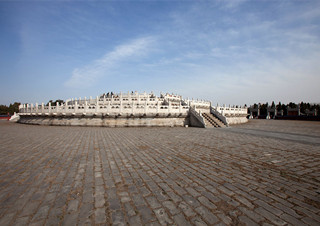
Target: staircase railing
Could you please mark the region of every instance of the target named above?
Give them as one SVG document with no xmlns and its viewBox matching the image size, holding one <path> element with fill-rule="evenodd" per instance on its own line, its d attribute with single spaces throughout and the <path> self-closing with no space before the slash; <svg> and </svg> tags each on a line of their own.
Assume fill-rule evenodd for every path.
<svg viewBox="0 0 320 226">
<path fill-rule="evenodd" d="M 197 112 L 193 107 L 190 107 L 189 111 L 191 115 L 193 115 L 200 123 L 205 129 L 206 125 L 204 121 L 203 116 L 202 117 L 201 113 Z"/>
</svg>

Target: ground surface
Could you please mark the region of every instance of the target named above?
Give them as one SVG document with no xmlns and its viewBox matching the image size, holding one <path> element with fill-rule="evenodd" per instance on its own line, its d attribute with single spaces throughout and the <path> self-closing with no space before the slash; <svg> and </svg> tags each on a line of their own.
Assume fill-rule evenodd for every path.
<svg viewBox="0 0 320 226">
<path fill-rule="evenodd" d="M 224 225 L 263 225 L 320 225 L 320 122 L 309 122 L 253 120 L 246 124 L 224 129 L 177 128 L 112 128 L 33 126 L 0 121 L 0 225 L 76 225 L 91 224 L 170 225 Z"/>
</svg>

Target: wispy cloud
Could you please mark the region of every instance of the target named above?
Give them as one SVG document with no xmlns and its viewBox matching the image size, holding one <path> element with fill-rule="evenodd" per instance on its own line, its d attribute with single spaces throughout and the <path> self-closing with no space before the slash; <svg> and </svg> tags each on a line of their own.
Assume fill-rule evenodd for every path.
<svg viewBox="0 0 320 226">
<path fill-rule="evenodd" d="M 247 0 L 219 0 L 221 1 L 218 1 L 222 3 L 224 8 L 230 9 L 234 9 L 239 6 L 245 2 L 247 2 Z"/>
<path fill-rule="evenodd" d="M 142 38 L 136 39 L 124 44 L 115 47 L 113 51 L 107 53 L 102 57 L 83 67 L 74 69 L 71 78 L 65 82 L 65 86 L 74 88 L 79 87 L 86 87 L 91 86 L 97 82 L 100 78 L 108 76 L 110 72 L 110 70 L 116 67 L 123 61 L 134 57 L 135 59 L 138 57 L 145 56 L 149 52 L 151 48 L 151 44 L 155 42 L 155 37 L 144 37 Z"/>
</svg>

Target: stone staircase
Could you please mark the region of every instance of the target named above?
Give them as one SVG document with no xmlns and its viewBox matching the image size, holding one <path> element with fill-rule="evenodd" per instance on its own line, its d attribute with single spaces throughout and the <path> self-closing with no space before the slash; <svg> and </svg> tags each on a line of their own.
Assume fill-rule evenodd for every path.
<svg viewBox="0 0 320 226">
<path fill-rule="evenodd" d="M 204 113 L 202 113 L 202 115 L 204 119 L 206 126 L 206 128 L 211 128 L 215 127 L 220 128 L 218 127 L 222 128 L 226 127 L 226 125 L 216 117 L 212 114 Z"/>
</svg>

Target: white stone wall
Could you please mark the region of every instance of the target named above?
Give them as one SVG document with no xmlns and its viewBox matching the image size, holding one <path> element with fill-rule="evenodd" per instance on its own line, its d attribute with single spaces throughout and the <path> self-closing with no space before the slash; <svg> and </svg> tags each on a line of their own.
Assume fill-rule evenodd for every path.
<svg viewBox="0 0 320 226">
<path fill-rule="evenodd" d="M 46 125 L 69 126 L 91 126 L 114 127 L 139 127 L 143 126 L 150 127 L 163 127 L 161 126 L 170 127 L 182 127 L 189 124 L 189 120 L 185 117 L 181 118 L 122 118 L 124 117 L 118 118 L 97 118 L 93 117 L 89 118 L 85 117 L 64 117 L 66 118 L 58 117 L 40 117 L 24 116 L 20 118 L 20 123 L 32 124 L 37 125 Z"/>
<path fill-rule="evenodd" d="M 248 122 L 248 119 L 246 117 L 242 116 L 243 117 L 239 116 L 237 117 L 226 117 L 226 119 L 229 125 L 236 124 L 240 124 Z"/>
<path fill-rule="evenodd" d="M 215 109 L 216 110 L 222 115 L 228 117 L 243 116 L 247 116 L 248 113 L 246 112 L 248 111 L 246 107 L 238 107 L 216 106 Z"/>
</svg>

